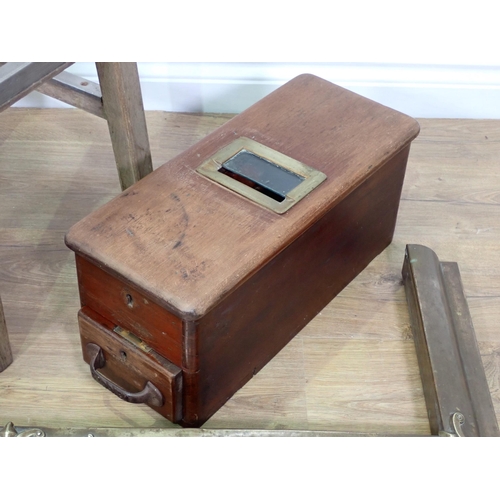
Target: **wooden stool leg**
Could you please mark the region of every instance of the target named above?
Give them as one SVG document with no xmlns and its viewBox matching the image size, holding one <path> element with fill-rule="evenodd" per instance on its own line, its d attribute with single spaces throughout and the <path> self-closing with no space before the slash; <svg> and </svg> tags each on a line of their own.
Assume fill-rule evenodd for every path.
<svg viewBox="0 0 500 500">
<path fill-rule="evenodd" d="M 127 188 L 153 171 L 150 148 L 137 67 L 137 63 L 96 63 L 101 88 L 104 111 L 108 124 L 122 190 Z"/>
<path fill-rule="evenodd" d="M 0 297 L 0 373 L 4 370 L 11 364 L 13 360 L 12 353 L 7 332 L 2 303 Z"/>
</svg>

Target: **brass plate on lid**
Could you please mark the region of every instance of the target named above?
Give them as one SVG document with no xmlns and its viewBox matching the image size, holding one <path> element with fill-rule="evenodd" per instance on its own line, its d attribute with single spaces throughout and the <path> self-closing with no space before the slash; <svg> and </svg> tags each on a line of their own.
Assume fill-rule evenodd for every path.
<svg viewBox="0 0 500 500">
<path fill-rule="evenodd" d="M 258 204 L 280 214 L 284 213 L 313 190 L 327 178 L 325 174 L 279 152 L 246 137 L 240 137 L 223 148 L 197 168 L 198 173 L 216 182 Z"/>
</svg>

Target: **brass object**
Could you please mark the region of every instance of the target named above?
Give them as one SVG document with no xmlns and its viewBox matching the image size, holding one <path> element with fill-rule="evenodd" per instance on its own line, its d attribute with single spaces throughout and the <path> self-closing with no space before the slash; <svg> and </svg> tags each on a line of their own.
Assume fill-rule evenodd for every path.
<svg viewBox="0 0 500 500">
<path fill-rule="evenodd" d="M 452 415 L 452 423 L 455 433 L 458 437 L 464 437 L 463 431 L 462 430 L 462 426 L 465 422 L 465 418 L 461 413 L 457 412 Z"/>
<path fill-rule="evenodd" d="M 460 412 L 456 412 L 452 414 L 450 419 L 452 428 L 454 432 L 440 431 L 439 434 L 440 437 L 465 437 L 464 432 L 463 434 L 462 426 L 465 422 L 465 417 Z"/>
<path fill-rule="evenodd" d="M 245 137 L 240 137 L 223 148 L 197 168 L 198 173 L 235 192 L 254 202 L 279 214 L 283 214 L 308 194 L 326 179 L 325 174 L 256 141 Z M 222 173 L 223 165 L 242 152 L 247 152 L 302 179 L 298 185 L 282 196 L 284 201 L 278 201 L 242 182 Z"/>
<path fill-rule="evenodd" d="M 36 428 L 24 428 L 18 431 L 12 422 L 8 422 L 0 431 L 0 437 L 45 437 L 45 432 L 40 429 Z"/>
<path fill-rule="evenodd" d="M 146 343 L 131 332 L 120 327 L 121 326 L 116 326 L 113 331 L 128 341 L 133 345 L 144 352 L 151 352 L 152 348 Z"/>
<path fill-rule="evenodd" d="M 291 429 L 217 429 L 185 428 L 176 427 L 172 428 L 47 428 L 39 429 L 43 436 L 50 437 L 377 437 L 383 435 L 378 433 L 368 433 L 336 431 L 295 430 Z M 23 427 L 17 427 L 19 432 L 24 433 L 25 431 Z M 410 437 L 410 434 L 406 435 L 402 434 L 401 437 Z"/>
<path fill-rule="evenodd" d="M 500 433 L 471 318 L 461 280 L 458 265 L 453 262 L 440 262 L 436 254 L 429 248 L 419 245 L 407 245 L 402 273 L 409 310 L 412 329 L 432 434 L 447 436 L 500 436 Z"/>
</svg>

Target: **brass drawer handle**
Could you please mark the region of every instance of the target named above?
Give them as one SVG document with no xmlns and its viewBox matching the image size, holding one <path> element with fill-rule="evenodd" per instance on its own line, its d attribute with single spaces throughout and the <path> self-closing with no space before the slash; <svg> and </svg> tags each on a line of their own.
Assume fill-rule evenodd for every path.
<svg viewBox="0 0 500 500">
<path fill-rule="evenodd" d="M 151 406 L 158 407 L 163 406 L 164 402 L 163 396 L 157 387 L 148 381 L 140 392 L 134 393 L 129 392 L 119 386 L 98 372 L 97 369 L 104 367 L 106 362 L 101 347 L 93 343 L 87 343 L 86 350 L 90 357 L 90 370 L 93 378 L 104 387 L 120 398 L 128 402 L 137 404 L 141 403 L 145 403 Z"/>
</svg>

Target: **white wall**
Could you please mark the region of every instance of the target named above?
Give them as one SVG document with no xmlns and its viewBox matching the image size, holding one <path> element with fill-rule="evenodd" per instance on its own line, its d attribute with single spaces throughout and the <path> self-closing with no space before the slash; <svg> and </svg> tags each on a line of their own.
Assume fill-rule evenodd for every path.
<svg viewBox="0 0 500 500">
<path fill-rule="evenodd" d="M 293 77 L 303 73 L 312 73 L 367 97 L 417 118 L 489 118 L 500 119 L 500 65 L 486 64 L 424 64 L 343 62 L 338 63 L 162 63 L 138 63 L 145 108 L 149 110 L 158 110 L 188 112 L 238 113 Z M 17 104 L 21 106 L 43 107 L 66 106 L 60 102 L 33 92 Z M 69 70 L 82 77 L 97 81 L 95 66 L 91 63 L 77 63 Z"/>
<path fill-rule="evenodd" d="M 454 0 L 420 0 L 414 3 L 395 0 L 370 0 L 286 2 L 255 0 L 248 4 L 217 0 L 206 2 L 168 2 L 161 5 L 151 0 L 144 0 L 134 8 L 117 9 L 114 3 L 91 0 L 71 21 L 54 23 L 53 12 L 65 9 L 62 0 L 56 0 L 62 6 L 52 10 L 42 3 L 35 13 L 21 3 L 17 16 L 9 12 L 17 2 L 4 2 L 4 19 L 21 19 L 23 32 L 30 35 L 20 39 L 19 23 L 4 23 L 0 32 L 0 46 L 8 60 L 43 60 L 101 60 L 176 61 L 168 63 L 139 63 L 145 106 L 150 109 L 196 112 L 239 112 L 294 76 L 306 72 L 312 73 L 416 117 L 471 118 L 500 118 L 500 51 L 497 4 L 494 0 L 477 0 L 465 2 Z M 81 76 L 96 80 L 95 67 L 89 63 L 78 63 L 72 69 Z M 37 97 L 33 93 L 22 105 L 45 106 L 53 105 L 49 99 Z M 268 61 L 264 62 L 225 62 L 211 63 L 198 61 Z"/>
</svg>

